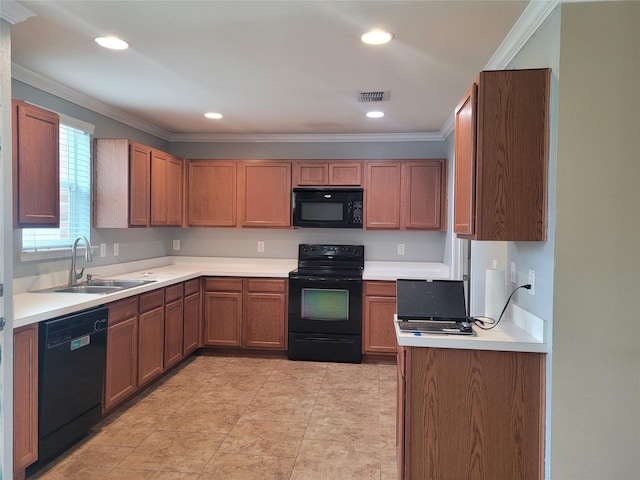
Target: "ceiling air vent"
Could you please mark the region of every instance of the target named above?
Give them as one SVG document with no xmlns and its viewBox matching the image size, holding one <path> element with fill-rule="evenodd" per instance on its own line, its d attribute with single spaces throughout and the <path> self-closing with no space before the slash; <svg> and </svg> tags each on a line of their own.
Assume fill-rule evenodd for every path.
<svg viewBox="0 0 640 480">
<path fill-rule="evenodd" d="M 358 102 L 380 102 L 389 100 L 390 91 L 369 91 L 365 92 L 358 92 Z"/>
</svg>

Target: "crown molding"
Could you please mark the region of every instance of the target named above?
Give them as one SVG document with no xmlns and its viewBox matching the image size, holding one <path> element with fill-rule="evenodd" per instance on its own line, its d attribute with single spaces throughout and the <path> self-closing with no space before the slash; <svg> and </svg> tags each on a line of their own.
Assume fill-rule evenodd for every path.
<svg viewBox="0 0 640 480">
<path fill-rule="evenodd" d="M 497 70 L 504 69 L 513 59 L 562 0 L 531 0 L 523 12 L 486 65 L 483 70 Z M 440 136 L 445 139 L 454 131 L 455 123 L 455 112 L 452 112 L 440 131 Z"/>
<path fill-rule="evenodd" d="M 56 82 L 12 62 L 12 67 L 11 76 L 15 79 L 63 99 L 127 125 L 167 141 L 170 139 L 170 133 L 148 122 L 146 122 L 121 110 L 94 99 L 84 94 Z"/>
<path fill-rule="evenodd" d="M 36 14 L 21 4 L 14 0 L 1 0 L 0 5 L 0 18 L 13 25 L 25 21 L 31 17 L 36 16 Z"/>
<path fill-rule="evenodd" d="M 170 142 L 184 142 L 188 143 L 195 142 L 234 143 L 333 143 L 361 142 L 365 143 L 380 142 L 420 142 L 443 141 L 443 137 L 438 133 L 382 133 L 378 134 L 181 134 L 171 135 Z"/>
</svg>

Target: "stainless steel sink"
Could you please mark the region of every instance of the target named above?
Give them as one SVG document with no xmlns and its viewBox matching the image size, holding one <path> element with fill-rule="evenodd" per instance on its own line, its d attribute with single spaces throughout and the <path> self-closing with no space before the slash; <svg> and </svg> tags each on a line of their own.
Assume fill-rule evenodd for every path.
<svg viewBox="0 0 640 480">
<path fill-rule="evenodd" d="M 101 279 L 99 280 L 92 280 L 88 282 L 75 285 L 67 285 L 55 287 L 37 291 L 36 293 L 73 293 L 96 294 L 107 294 L 155 282 L 157 280 L 129 280 L 107 279 Z"/>
</svg>

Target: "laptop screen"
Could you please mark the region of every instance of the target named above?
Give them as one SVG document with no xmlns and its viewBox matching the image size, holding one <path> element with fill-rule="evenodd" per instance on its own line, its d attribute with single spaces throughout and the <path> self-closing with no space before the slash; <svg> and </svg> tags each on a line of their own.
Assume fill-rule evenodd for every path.
<svg viewBox="0 0 640 480">
<path fill-rule="evenodd" d="M 463 282 L 459 280 L 416 280 L 398 279 L 396 284 L 397 292 L 397 314 L 399 320 L 421 320 L 466 321 L 466 312 L 464 286 Z"/>
</svg>

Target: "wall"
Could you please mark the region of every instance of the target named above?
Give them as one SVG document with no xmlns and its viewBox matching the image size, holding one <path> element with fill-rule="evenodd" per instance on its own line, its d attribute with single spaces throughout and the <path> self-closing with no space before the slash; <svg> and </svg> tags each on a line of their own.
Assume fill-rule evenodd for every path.
<svg viewBox="0 0 640 480">
<path fill-rule="evenodd" d="M 153 228 L 149 229 L 91 229 L 91 245 L 107 243 L 107 256 L 101 259 L 95 251 L 92 267 L 169 255 L 283 258 L 296 258 L 298 243 L 363 243 L 367 260 L 395 261 L 425 261 L 442 262 L 445 258 L 445 246 L 448 236 L 442 232 L 387 232 L 300 229 L 296 230 L 254 229 L 174 229 Z M 95 138 L 128 138 L 175 154 L 183 158 L 230 159 L 369 159 L 392 158 L 447 158 L 447 146 L 445 142 L 436 141 L 368 142 L 229 143 L 179 142 L 170 143 L 21 82 L 13 79 L 13 96 L 95 125 Z M 21 246 L 21 229 L 13 232 L 13 251 L 14 279 L 68 270 L 69 258 L 33 261 L 22 261 L 19 254 Z M 405 256 L 397 256 L 397 243 L 405 243 Z M 181 251 L 172 251 L 172 239 L 181 240 Z M 265 242 L 265 253 L 257 253 L 257 240 Z M 113 243 L 119 243 L 120 256 L 113 257 Z"/>
<path fill-rule="evenodd" d="M 637 479 L 640 471 L 640 335 L 638 331 L 638 313 L 640 309 L 640 217 L 637 212 L 640 201 L 640 123 L 637 116 L 640 111 L 640 2 L 603 2 L 562 5 L 557 158 L 557 185 L 553 319 L 553 371 L 551 453 L 551 474 L 553 479 Z"/>
</svg>

